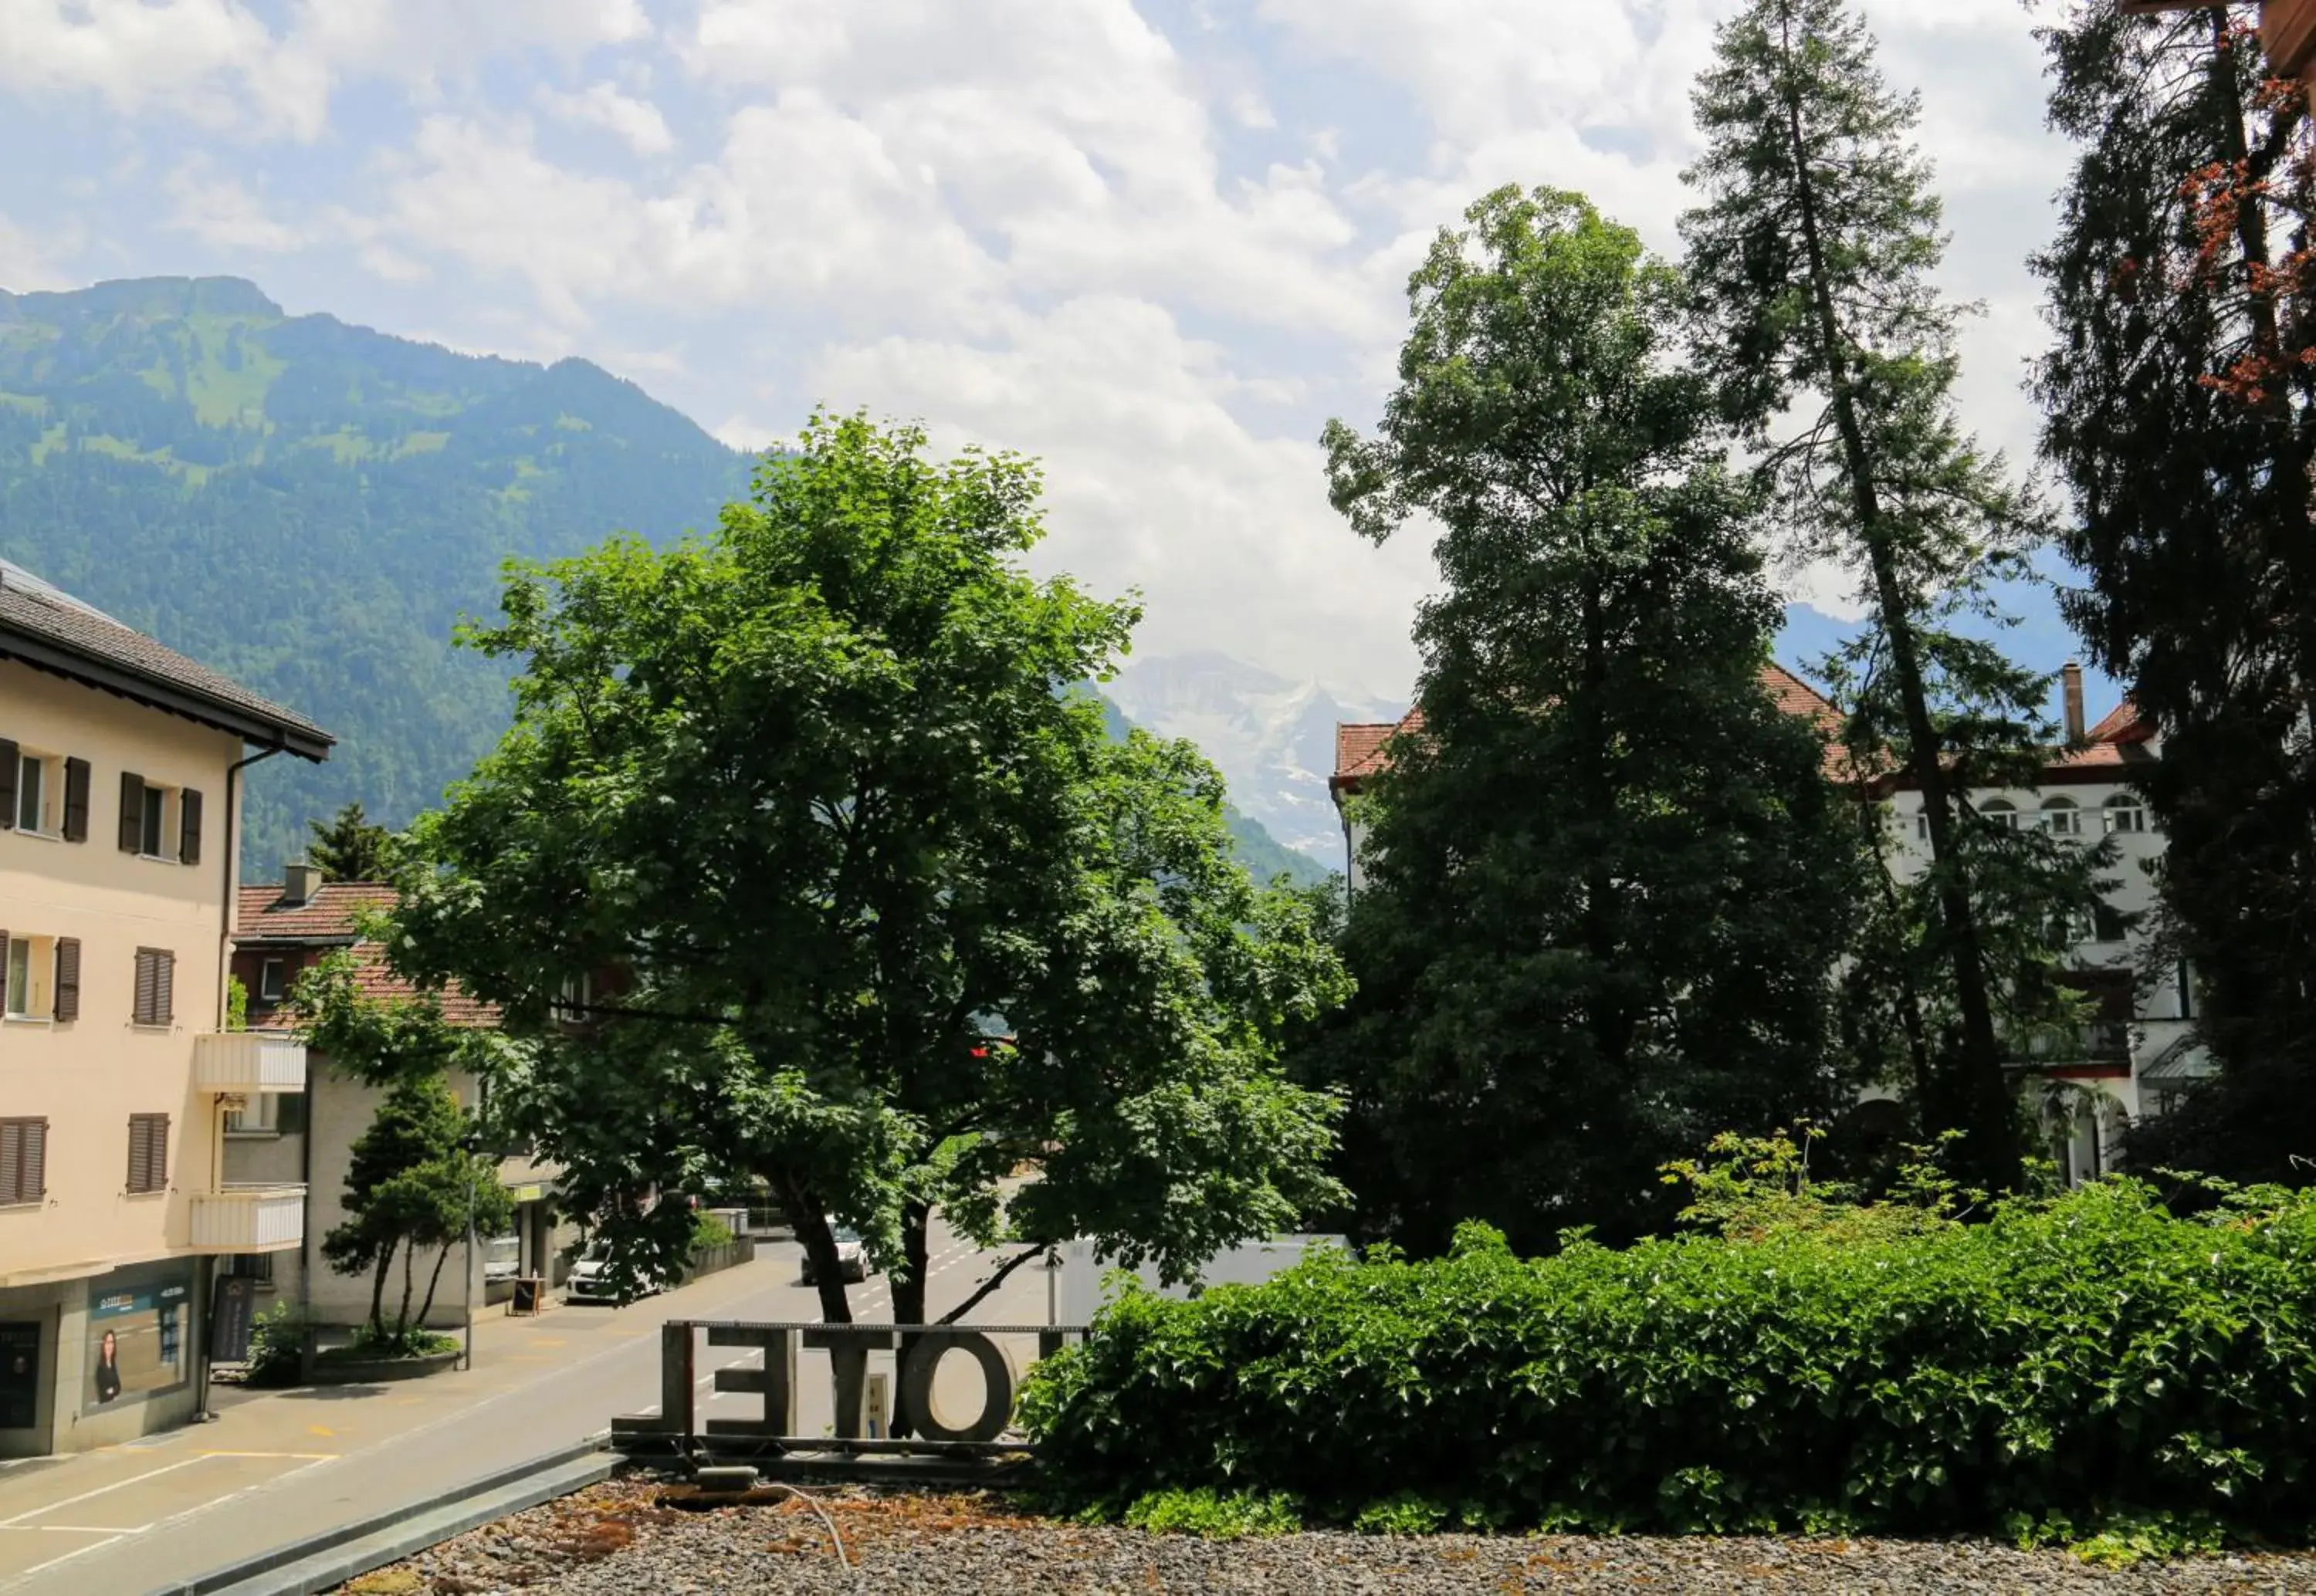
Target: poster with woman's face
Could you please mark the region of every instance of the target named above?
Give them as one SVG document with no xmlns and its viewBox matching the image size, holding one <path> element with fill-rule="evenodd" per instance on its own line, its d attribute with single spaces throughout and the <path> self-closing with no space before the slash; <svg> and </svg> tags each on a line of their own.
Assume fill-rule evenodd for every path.
<svg viewBox="0 0 2316 1596">
<path fill-rule="evenodd" d="M 190 1281 L 182 1267 L 164 1272 L 119 1273 L 92 1283 L 89 1328 L 90 1405 L 102 1405 L 130 1395 L 169 1388 L 185 1382 Z"/>
</svg>

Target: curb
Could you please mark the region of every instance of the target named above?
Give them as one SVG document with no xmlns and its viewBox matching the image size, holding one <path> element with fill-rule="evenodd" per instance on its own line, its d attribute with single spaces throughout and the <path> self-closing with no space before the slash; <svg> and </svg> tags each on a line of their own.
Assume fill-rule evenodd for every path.
<svg viewBox="0 0 2316 1596">
<path fill-rule="evenodd" d="M 620 1460 L 602 1449 L 607 1436 L 601 1434 L 368 1519 L 326 1530 L 183 1581 L 156 1587 L 147 1596 L 312 1596 L 501 1517 L 580 1490 L 611 1476 Z"/>
</svg>

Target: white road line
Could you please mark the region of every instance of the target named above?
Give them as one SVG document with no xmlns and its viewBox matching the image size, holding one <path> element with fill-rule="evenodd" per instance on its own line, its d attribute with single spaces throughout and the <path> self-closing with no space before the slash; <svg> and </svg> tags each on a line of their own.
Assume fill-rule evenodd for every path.
<svg viewBox="0 0 2316 1596">
<path fill-rule="evenodd" d="M 22 1570 L 5 1583 L 11 1586 L 29 1579 L 33 1575 L 75 1558 L 112 1545 L 124 1537 L 114 1535 L 105 1539 L 95 1541 Z"/>
<path fill-rule="evenodd" d="M 121 1488 L 204 1461 L 205 1457 L 196 1456 L 33 1509 L 0 1521 L 0 1528 L 13 1527 L 24 1521 Z"/>
</svg>

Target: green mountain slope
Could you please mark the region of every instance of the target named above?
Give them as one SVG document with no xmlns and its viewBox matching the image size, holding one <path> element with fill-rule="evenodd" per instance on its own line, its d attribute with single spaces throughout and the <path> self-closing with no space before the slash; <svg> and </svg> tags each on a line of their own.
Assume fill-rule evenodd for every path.
<svg viewBox="0 0 2316 1596">
<path fill-rule="evenodd" d="M 639 389 L 581 359 L 551 366 L 460 354 L 316 315 L 288 316 L 254 285 L 236 279 L 148 279 L 54 294 L 0 295 L 0 553 L 114 616 L 313 717 L 342 740 L 325 767 L 272 760 L 251 771 L 244 867 L 268 874 L 302 849 L 306 822 L 359 797 L 375 819 L 397 826 L 431 803 L 497 739 L 509 714 L 503 670 L 450 644 L 459 616 L 494 615 L 502 561 L 571 554 L 621 528 L 657 540 L 712 524 L 721 505 L 745 493 L 752 462 Z M 1284 850 L 1264 833 L 1246 841 L 1258 869 Z"/>
</svg>

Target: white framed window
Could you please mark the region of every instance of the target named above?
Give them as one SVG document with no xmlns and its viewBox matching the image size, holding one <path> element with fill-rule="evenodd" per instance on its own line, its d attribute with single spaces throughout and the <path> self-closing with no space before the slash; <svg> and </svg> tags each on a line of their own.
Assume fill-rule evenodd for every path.
<svg viewBox="0 0 2316 1596">
<path fill-rule="evenodd" d="M 18 758 L 15 826 L 20 831 L 40 836 L 58 836 L 61 821 L 61 758 L 20 749 Z"/>
<path fill-rule="evenodd" d="M 242 1099 L 242 1106 L 227 1111 L 224 1129 L 229 1134 L 257 1135 L 277 1134 L 280 1130 L 280 1095 L 269 1093 L 248 1094 Z"/>
<path fill-rule="evenodd" d="M 281 958 L 266 958 L 261 963 L 257 995 L 262 1001 L 278 1002 L 285 997 L 287 985 L 286 961 Z"/>
<path fill-rule="evenodd" d="M 2127 794 L 2118 794 L 2107 799 L 2102 806 L 2105 831 L 2108 834 L 2142 834 L 2148 829 L 2145 811 L 2136 797 Z"/>
<path fill-rule="evenodd" d="M 4 1016 L 10 1020 L 46 1022 L 56 1017 L 57 938 L 17 933 L 5 937 L 5 972 Z"/>
<path fill-rule="evenodd" d="M 175 806 L 175 790 L 148 784 L 141 788 L 140 832 L 139 853 L 146 857 L 174 860 L 178 855 L 169 822 Z"/>
<path fill-rule="evenodd" d="M 2081 814 L 2080 807 L 2071 800 L 2060 795 L 2044 801 L 2036 816 L 2037 827 L 2055 836 L 2074 837 L 2081 835 Z"/>
<path fill-rule="evenodd" d="M 1927 811 L 1917 811 L 1913 816 L 1913 826 L 1917 840 L 1928 842 L 1930 838 L 1930 826 Z"/>
<path fill-rule="evenodd" d="M 2015 806 L 2007 801 L 1997 798 L 1977 806 L 1977 812 L 1991 824 L 2008 829 L 2017 828 L 2018 818 Z"/>
</svg>

